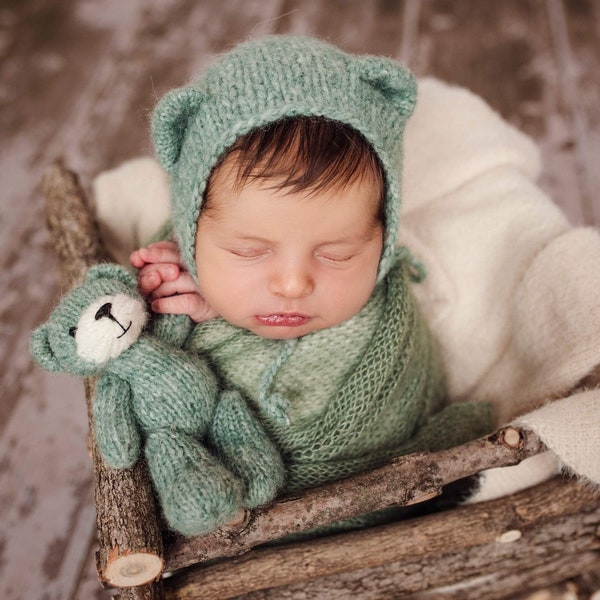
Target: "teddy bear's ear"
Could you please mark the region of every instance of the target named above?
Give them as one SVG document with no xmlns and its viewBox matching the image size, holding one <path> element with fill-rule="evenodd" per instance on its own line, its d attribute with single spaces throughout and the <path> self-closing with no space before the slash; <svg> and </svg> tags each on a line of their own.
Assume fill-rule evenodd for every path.
<svg viewBox="0 0 600 600">
<path fill-rule="evenodd" d="M 47 324 L 43 324 L 36 329 L 32 334 L 30 341 L 30 352 L 35 361 L 43 368 L 51 372 L 56 373 L 63 370 L 56 357 L 49 343 L 49 328 Z"/>
<path fill-rule="evenodd" d="M 103 263 L 92 266 L 86 274 L 86 283 L 106 278 L 107 279 L 115 279 L 135 288 L 136 284 L 136 280 L 125 267 L 114 263 Z"/>
<path fill-rule="evenodd" d="M 179 158 L 189 120 L 195 115 L 204 101 L 204 95 L 200 91 L 186 87 L 174 89 L 168 93 L 160 100 L 155 109 L 152 118 L 152 134 L 155 150 L 160 163 L 167 172 L 172 173 Z"/>
<path fill-rule="evenodd" d="M 412 73 L 395 61 L 384 57 L 366 56 L 358 59 L 353 65 L 360 78 L 378 90 L 396 106 L 404 116 L 408 116 L 413 112 L 416 101 L 416 83 Z"/>
</svg>

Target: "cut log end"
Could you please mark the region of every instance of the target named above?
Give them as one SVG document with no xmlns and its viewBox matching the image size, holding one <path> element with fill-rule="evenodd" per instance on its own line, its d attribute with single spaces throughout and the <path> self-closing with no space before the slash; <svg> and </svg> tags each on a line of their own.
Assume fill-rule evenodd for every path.
<svg viewBox="0 0 600 600">
<path fill-rule="evenodd" d="M 103 579 L 109 586 L 121 588 L 143 585 L 151 582 L 157 579 L 162 573 L 164 569 L 164 560 L 156 554 L 145 552 L 135 552 L 122 555 L 109 559 L 103 573 Z"/>
<path fill-rule="evenodd" d="M 522 444 L 522 437 L 520 431 L 517 429 L 509 426 L 501 431 L 502 443 L 511 448 L 519 448 Z"/>
</svg>

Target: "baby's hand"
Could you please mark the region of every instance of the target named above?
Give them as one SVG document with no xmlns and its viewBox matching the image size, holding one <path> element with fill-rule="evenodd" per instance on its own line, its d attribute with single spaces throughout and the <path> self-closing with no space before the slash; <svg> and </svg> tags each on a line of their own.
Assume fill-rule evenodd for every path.
<svg viewBox="0 0 600 600">
<path fill-rule="evenodd" d="M 196 322 L 201 322 L 218 316 L 203 298 L 193 278 L 183 267 L 177 245 L 173 242 L 167 241 L 161 241 L 136 250 L 130 255 L 130 264 L 139 269 L 138 278 L 138 286 L 142 294 L 147 298 L 153 311 L 157 313 L 178 314 L 186 314 Z"/>
</svg>

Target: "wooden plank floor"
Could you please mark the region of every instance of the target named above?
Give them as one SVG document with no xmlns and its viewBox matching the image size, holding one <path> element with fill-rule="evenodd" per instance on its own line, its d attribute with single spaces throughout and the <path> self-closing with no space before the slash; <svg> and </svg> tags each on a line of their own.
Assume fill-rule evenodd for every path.
<svg viewBox="0 0 600 600">
<path fill-rule="evenodd" d="M 27 353 L 28 334 L 48 313 L 58 291 L 54 280 L 55 260 L 47 243 L 42 205 L 37 186 L 43 168 L 60 155 L 88 181 L 95 174 L 132 157 L 149 153 L 147 114 L 158 97 L 211 61 L 215 54 L 244 38 L 277 31 L 320 35 L 351 51 L 382 53 L 406 62 L 419 76 L 433 75 L 468 87 L 485 98 L 503 116 L 535 138 L 542 148 L 545 166 L 541 184 L 576 224 L 600 225 L 600 2 L 593 0 L 363 0 L 60 0 L 0 0 L 0 182 L 0 268 L 3 275 L 0 309 L 0 595 L 5 600 L 104 598 L 93 574 L 93 510 L 91 496 L 91 469 L 86 448 L 86 417 L 80 382 L 68 377 L 48 376 L 32 366 Z"/>
</svg>

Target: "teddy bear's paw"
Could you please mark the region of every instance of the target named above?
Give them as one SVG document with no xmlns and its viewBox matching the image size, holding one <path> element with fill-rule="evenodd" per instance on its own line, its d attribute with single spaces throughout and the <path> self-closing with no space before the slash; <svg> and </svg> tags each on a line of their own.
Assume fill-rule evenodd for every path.
<svg viewBox="0 0 600 600">
<path fill-rule="evenodd" d="M 224 464 L 244 483 L 244 507 L 253 508 L 270 502 L 283 486 L 285 478 L 285 470 L 282 458 L 275 445 L 270 439 L 258 420 L 246 404 L 240 393 L 229 389 L 221 394 L 212 423 L 212 439 Z"/>
<path fill-rule="evenodd" d="M 264 452 L 262 461 L 256 461 L 248 466 L 244 479 L 245 485 L 245 489 L 243 502 L 245 507 L 251 509 L 268 503 L 272 501 L 283 486 L 285 481 L 285 469 L 280 455 L 273 449 L 272 453 Z"/>
<path fill-rule="evenodd" d="M 283 484 L 283 478 L 282 474 L 276 473 L 262 473 L 257 475 L 247 482 L 243 499 L 243 503 L 244 507 L 251 509 L 268 503 L 272 501 Z"/>
<path fill-rule="evenodd" d="M 192 436 L 168 430 L 148 434 L 145 450 L 149 469 L 167 522 L 172 529 L 188 536 L 205 534 L 234 519 L 242 507 L 243 486 L 229 471 Z"/>
<path fill-rule="evenodd" d="M 208 533 L 226 524 L 239 518 L 242 502 L 241 494 L 242 490 L 241 485 L 224 468 L 217 472 L 210 469 L 202 473 L 197 472 L 187 473 L 182 473 L 162 499 L 163 511 L 168 524 L 174 530 L 188 536 L 194 536 Z"/>
</svg>

